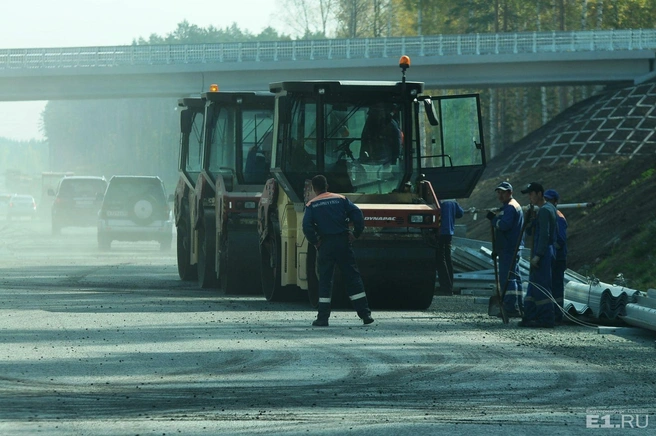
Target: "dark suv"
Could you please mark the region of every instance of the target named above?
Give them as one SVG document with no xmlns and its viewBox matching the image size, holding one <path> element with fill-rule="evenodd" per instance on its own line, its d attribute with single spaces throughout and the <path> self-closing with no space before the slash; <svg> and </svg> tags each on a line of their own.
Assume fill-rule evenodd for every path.
<svg viewBox="0 0 656 436">
<path fill-rule="evenodd" d="M 149 176 L 113 176 L 110 180 L 100 210 L 98 222 L 98 245 L 101 250 L 106 250 L 110 248 L 112 241 L 158 241 L 162 250 L 170 250 L 172 243 L 172 232 L 173 222 L 171 210 L 167 202 L 172 200 L 167 197 L 164 185 L 159 177 Z"/>
<path fill-rule="evenodd" d="M 91 227 L 97 224 L 98 214 L 102 201 L 102 197 L 107 186 L 107 182 L 104 177 L 86 176 L 69 176 L 61 179 L 58 185 L 56 194 L 52 189 L 48 190 L 48 194 L 55 197 L 51 210 L 52 234 L 59 234 L 64 227 Z"/>
</svg>

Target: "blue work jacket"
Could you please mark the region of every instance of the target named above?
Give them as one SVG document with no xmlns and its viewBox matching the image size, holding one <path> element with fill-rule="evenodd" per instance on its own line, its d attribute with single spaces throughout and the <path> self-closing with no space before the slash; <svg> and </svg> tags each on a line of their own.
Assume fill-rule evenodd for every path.
<svg viewBox="0 0 656 436">
<path fill-rule="evenodd" d="M 512 198 L 500 208 L 500 212 L 493 218 L 492 223 L 496 233 L 496 243 L 495 252 L 500 253 L 507 251 L 511 256 L 519 239 L 521 234 L 524 222 L 524 214 L 518 202 Z M 523 246 L 523 239 L 519 246 Z"/>
<path fill-rule="evenodd" d="M 364 218 L 360 209 L 347 198 L 342 195 L 329 192 L 325 192 L 317 196 L 308 202 L 304 213 L 302 227 L 305 235 L 309 243 L 316 245 L 320 237 L 324 235 L 333 235 L 345 233 L 349 231 L 349 222 L 353 223 L 354 228 L 353 233 L 356 238 L 360 236 L 364 229 Z"/>
<path fill-rule="evenodd" d="M 440 234 L 445 235 L 453 235 L 455 228 L 455 219 L 460 218 L 464 216 L 464 210 L 457 202 L 453 201 L 440 201 L 440 205 L 441 213 L 440 217 L 441 221 L 440 226 Z"/>
</svg>

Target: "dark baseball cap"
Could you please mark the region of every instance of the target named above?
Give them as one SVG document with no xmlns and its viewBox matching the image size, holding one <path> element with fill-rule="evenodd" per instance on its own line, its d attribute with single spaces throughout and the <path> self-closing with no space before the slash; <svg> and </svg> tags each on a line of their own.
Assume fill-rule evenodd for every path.
<svg viewBox="0 0 656 436">
<path fill-rule="evenodd" d="M 549 189 L 544 192 L 543 197 L 546 199 L 552 200 L 559 201 L 559 196 L 558 192 L 552 189 Z"/>
<path fill-rule="evenodd" d="M 495 189 L 495 191 L 499 190 L 506 191 L 513 191 L 513 188 L 511 184 L 507 182 L 503 181 L 505 182 L 501 182 Z"/>
<path fill-rule="evenodd" d="M 526 188 L 521 191 L 522 194 L 527 194 L 531 192 L 537 192 L 544 193 L 544 189 L 542 185 L 539 183 L 535 182 L 531 182 Z"/>
</svg>

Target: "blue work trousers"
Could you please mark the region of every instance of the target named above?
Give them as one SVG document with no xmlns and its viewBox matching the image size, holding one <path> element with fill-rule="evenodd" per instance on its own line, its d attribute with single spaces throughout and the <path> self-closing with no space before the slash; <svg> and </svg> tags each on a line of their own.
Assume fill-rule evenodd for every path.
<svg viewBox="0 0 656 436">
<path fill-rule="evenodd" d="M 442 235 L 442 234 L 438 236 L 438 240 L 436 252 L 436 257 L 438 278 L 440 290 L 440 293 L 444 295 L 453 295 L 453 286 L 454 276 L 451 252 L 452 242 L 452 235 Z"/>
<path fill-rule="evenodd" d="M 520 272 L 518 262 L 518 255 L 513 251 L 502 251 L 499 255 L 499 284 L 502 295 L 505 287 L 505 294 L 503 300 L 504 311 L 508 314 L 512 314 L 521 313 L 523 306 L 523 295 Z M 515 256 L 514 262 L 513 255 Z"/>
<path fill-rule="evenodd" d="M 554 312 L 554 305 L 551 299 L 552 287 L 552 272 L 553 252 L 551 246 L 546 255 L 542 256 L 537 267 L 531 266 L 530 271 L 526 297 L 524 301 L 524 320 L 529 321 L 534 321 L 546 326 L 553 326 L 555 321 Z"/>
<path fill-rule="evenodd" d="M 317 320 L 327 320 L 330 316 L 334 269 L 336 265 L 340 268 L 350 300 L 359 317 L 364 318 L 371 314 L 360 273 L 356 263 L 355 256 L 347 233 L 335 235 L 322 235 L 317 260 L 319 279 L 319 299 Z"/>
<path fill-rule="evenodd" d="M 555 300 L 554 309 L 555 321 L 558 323 L 562 322 L 563 318 L 563 313 L 562 309 L 564 304 L 564 276 L 566 268 L 566 260 L 554 260 L 552 266 L 552 294 Z"/>
</svg>

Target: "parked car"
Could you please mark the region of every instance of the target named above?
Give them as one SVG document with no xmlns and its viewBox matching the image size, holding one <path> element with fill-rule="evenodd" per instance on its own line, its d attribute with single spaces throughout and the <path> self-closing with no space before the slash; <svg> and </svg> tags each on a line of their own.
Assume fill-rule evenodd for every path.
<svg viewBox="0 0 656 436">
<path fill-rule="evenodd" d="M 15 218 L 23 218 L 36 219 L 36 203 L 34 198 L 30 195 L 25 195 L 13 194 L 8 201 L 7 214 L 7 219 L 11 220 Z"/>
<path fill-rule="evenodd" d="M 113 176 L 110 180 L 100 210 L 98 222 L 98 244 L 101 251 L 110 249 L 112 241 L 158 241 L 162 250 L 171 249 L 173 233 L 173 217 L 169 202 L 173 199 L 168 197 L 163 183 L 159 177 L 151 176 Z"/>
<path fill-rule="evenodd" d="M 91 227 L 97 224 L 99 210 L 102 203 L 102 198 L 107 186 L 107 182 L 104 177 L 88 176 L 68 176 L 61 179 L 58 185 L 56 193 L 51 189 L 48 190 L 48 194 L 55 197 L 51 210 L 52 234 L 59 234 L 62 228 L 69 227 Z"/>
</svg>

